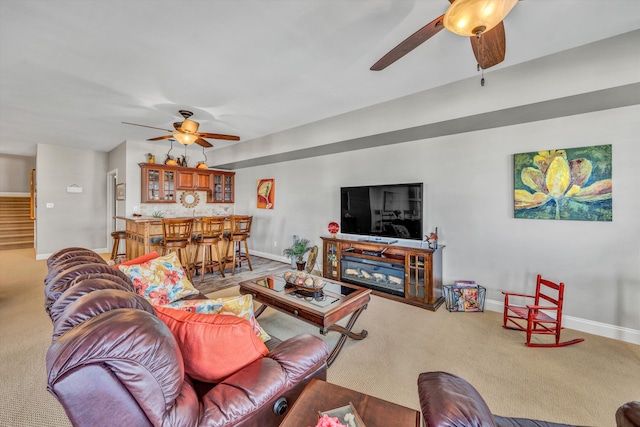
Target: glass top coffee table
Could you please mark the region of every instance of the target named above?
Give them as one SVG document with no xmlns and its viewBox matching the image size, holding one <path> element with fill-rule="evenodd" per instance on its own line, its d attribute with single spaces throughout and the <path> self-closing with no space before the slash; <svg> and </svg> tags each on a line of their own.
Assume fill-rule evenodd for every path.
<svg viewBox="0 0 640 427">
<path fill-rule="evenodd" d="M 251 294 L 255 300 L 263 304 L 255 312 L 256 318 L 269 306 L 320 328 L 320 333 L 324 335 L 331 331 L 339 332 L 341 336 L 328 357 L 328 366 L 332 364 L 348 338 L 359 340 L 366 338 L 369 333 L 365 330 L 355 334 L 352 329 L 359 316 L 366 307 L 370 299 L 371 289 L 323 278 L 325 285 L 320 292 L 294 287 L 286 283 L 284 278 L 273 275 L 267 275 L 239 283 L 240 293 L 245 294 Z M 336 323 L 350 315 L 346 326 L 341 326 Z"/>
</svg>

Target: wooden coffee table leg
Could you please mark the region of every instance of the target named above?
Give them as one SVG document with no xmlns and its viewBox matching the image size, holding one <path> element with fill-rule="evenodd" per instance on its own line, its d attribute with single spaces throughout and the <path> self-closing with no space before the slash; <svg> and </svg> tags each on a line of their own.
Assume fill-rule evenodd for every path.
<svg viewBox="0 0 640 427">
<path fill-rule="evenodd" d="M 363 310 L 367 309 L 367 305 L 365 304 L 353 313 L 346 326 L 346 328 L 336 324 L 320 330 L 321 335 L 325 335 L 330 331 L 335 331 L 341 333 L 341 336 L 329 356 L 327 361 L 327 365 L 330 366 L 337 357 L 343 346 L 346 341 L 347 337 L 358 340 L 362 340 L 368 336 L 368 332 L 364 329 L 359 333 L 352 332 L 352 329 Z"/>
<path fill-rule="evenodd" d="M 263 304 L 254 311 L 254 315 L 256 318 L 259 317 L 262 313 L 267 307 L 265 304 Z"/>
</svg>

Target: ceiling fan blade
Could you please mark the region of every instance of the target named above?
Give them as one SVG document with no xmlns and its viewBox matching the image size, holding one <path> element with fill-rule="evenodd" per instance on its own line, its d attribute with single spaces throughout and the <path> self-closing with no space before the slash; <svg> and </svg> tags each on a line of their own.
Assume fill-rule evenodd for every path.
<svg viewBox="0 0 640 427">
<path fill-rule="evenodd" d="M 369 69 L 373 71 L 378 71 L 382 70 L 395 62 L 441 31 L 444 27 L 442 23 L 443 21 L 444 15 L 442 15 L 420 29 L 406 39 L 386 54 Z"/>
<path fill-rule="evenodd" d="M 195 140 L 195 143 L 201 146 L 206 148 L 213 147 L 213 145 L 207 141 L 201 138 L 199 138 Z"/>
<path fill-rule="evenodd" d="M 131 125 L 148 128 L 160 130 L 168 132 L 173 132 L 173 131 L 162 128 L 155 127 L 144 125 L 127 122 L 122 122 L 120 123 Z"/>
<path fill-rule="evenodd" d="M 200 136 L 200 137 L 205 138 L 217 139 L 224 140 L 239 141 L 241 137 L 237 136 L 220 134 L 208 133 L 203 133 L 201 132 L 196 134 Z"/>
<path fill-rule="evenodd" d="M 168 139 L 173 138 L 173 135 L 171 134 L 169 135 L 158 137 L 146 139 L 149 141 L 156 141 Z"/>
<path fill-rule="evenodd" d="M 480 68 L 485 69 L 489 68 L 503 61 L 505 57 L 506 47 L 506 39 L 503 21 L 490 30 L 482 34 L 480 38 L 471 35 L 470 39 L 473 51 Z"/>
</svg>

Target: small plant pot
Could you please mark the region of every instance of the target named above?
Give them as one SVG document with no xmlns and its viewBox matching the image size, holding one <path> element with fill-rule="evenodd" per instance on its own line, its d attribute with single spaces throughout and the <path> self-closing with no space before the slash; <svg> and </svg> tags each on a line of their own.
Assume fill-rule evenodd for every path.
<svg viewBox="0 0 640 427">
<path fill-rule="evenodd" d="M 303 271 L 305 268 L 306 262 L 302 261 L 304 262 L 296 262 L 298 272 L 299 271 Z"/>
</svg>

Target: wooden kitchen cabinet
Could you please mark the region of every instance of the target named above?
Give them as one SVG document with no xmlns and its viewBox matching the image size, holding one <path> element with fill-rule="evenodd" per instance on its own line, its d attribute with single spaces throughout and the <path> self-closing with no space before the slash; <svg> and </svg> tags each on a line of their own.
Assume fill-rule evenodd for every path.
<svg viewBox="0 0 640 427">
<path fill-rule="evenodd" d="M 150 164 L 140 164 L 141 168 L 141 203 L 176 203 L 176 171 L 168 168 L 162 165 Z"/>
<path fill-rule="evenodd" d="M 233 172 L 213 171 L 212 180 L 213 178 L 212 189 L 210 195 L 210 199 L 208 198 L 207 202 L 220 203 L 234 203 L 234 179 L 235 173 Z"/>
<path fill-rule="evenodd" d="M 182 190 L 207 191 L 207 203 L 234 203 L 234 172 L 222 171 L 210 169 L 203 169 L 147 163 L 140 163 L 141 171 L 141 203 L 176 203 L 176 190 Z"/>
<path fill-rule="evenodd" d="M 195 190 L 206 191 L 211 189 L 212 182 L 213 170 L 203 169 L 197 169 L 196 171 L 188 170 L 177 170 L 177 189 L 182 190 Z"/>
</svg>

